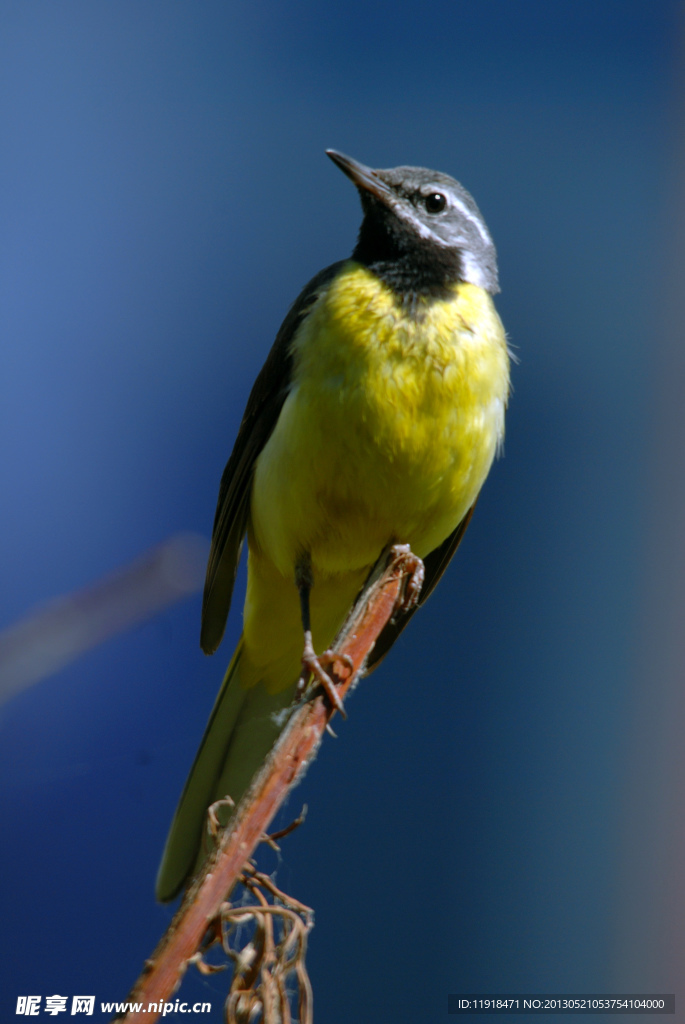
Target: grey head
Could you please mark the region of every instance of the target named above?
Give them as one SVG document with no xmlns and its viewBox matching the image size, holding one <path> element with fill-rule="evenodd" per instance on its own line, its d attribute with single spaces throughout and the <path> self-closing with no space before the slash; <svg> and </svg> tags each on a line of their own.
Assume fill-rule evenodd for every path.
<svg viewBox="0 0 685 1024">
<path fill-rule="evenodd" d="M 372 169 L 334 150 L 326 150 L 329 156 L 356 185 L 360 195 L 364 217 L 353 258 L 368 265 L 397 290 L 437 295 L 456 280 L 467 281 L 493 294 L 499 291 L 495 246 L 482 216 L 470 193 L 455 179 L 443 173 L 419 167 L 403 166 L 387 169 Z"/>
</svg>

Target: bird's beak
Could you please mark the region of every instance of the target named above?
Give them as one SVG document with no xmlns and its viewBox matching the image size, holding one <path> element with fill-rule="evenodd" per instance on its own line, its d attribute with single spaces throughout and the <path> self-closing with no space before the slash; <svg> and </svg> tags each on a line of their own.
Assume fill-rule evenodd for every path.
<svg viewBox="0 0 685 1024">
<path fill-rule="evenodd" d="M 378 175 L 373 169 L 356 161 L 348 156 L 331 149 L 327 149 L 326 153 L 337 166 L 349 177 L 359 190 L 369 194 L 387 206 L 392 206 L 396 201 L 396 197 L 390 188 Z"/>
</svg>

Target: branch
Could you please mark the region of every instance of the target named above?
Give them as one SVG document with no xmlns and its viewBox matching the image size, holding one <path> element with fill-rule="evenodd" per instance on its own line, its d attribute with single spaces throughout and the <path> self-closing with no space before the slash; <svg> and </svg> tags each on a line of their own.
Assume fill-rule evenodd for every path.
<svg viewBox="0 0 685 1024">
<path fill-rule="evenodd" d="M 207 931 L 265 833 L 276 812 L 315 756 L 324 732 L 335 712 L 323 693 L 294 706 L 289 719 L 267 759 L 239 804 L 227 827 L 218 832 L 216 846 L 197 878 L 192 882 L 173 920 L 128 997 L 128 1003 L 142 1003 L 141 1011 L 130 1010 L 123 1018 L 124 1024 L 154 1024 L 162 1011 L 162 1006 L 178 988 L 190 960 L 198 949 Z M 406 545 L 397 545 L 381 558 L 350 614 L 331 650 L 340 657 L 332 662 L 329 672 L 341 698 L 354 686 L 378 637 L 399 604 L 417 601 L 423 565 Z M 150 1003 L 156 1003 L 160 1011 L 146 1012 Z"/>
</svg>

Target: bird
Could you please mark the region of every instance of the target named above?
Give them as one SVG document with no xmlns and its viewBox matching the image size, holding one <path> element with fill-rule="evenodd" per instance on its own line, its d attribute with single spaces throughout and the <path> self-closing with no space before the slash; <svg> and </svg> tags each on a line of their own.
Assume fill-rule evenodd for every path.
<svg viewBox="0 0 685 1024">
<path fill-rule="evenodd" d="M 484 481 L 503 442 L 505 413 L 510 389 L 510 356 L 505 332 L 492 298 L 499 290 L 496 247 L 475 201 L 462 185 L 447 174 L 412 165 L 376 170 L 330 148 L 326 154 L 358 189 L 363 217 L 352 256 L 323 269 L 307 284 L 289 310 L 252 389 L 229 461 L 221 478 L 202 605 L 201 646 L 207 655 L 215 652 L 223 637 L 244 539 L 248 549 L 243 628 L 173 820 L 157 876 L 156 893 L 161 902 L 175 898 L 202 862 L 207 809 L 218 800 L 224 823 L 278 737 L 285 711 L 299 692 L 301 677 L 326 678 L 325 654 L 380 554 L 392 543 L 407 544 L 425 563 L 425 580 L 418 604 L 430 595 L 462 539 Z M 367 661 L 367 672 L 379 663 L 416 610 L 406 605 L 384 629 Z"/>
</svg>

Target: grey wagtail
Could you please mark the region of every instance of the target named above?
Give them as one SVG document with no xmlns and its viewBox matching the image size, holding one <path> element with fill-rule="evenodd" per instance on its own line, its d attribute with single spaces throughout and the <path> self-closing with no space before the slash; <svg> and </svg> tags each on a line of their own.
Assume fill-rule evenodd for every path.
<svg viewBox="0 0 685 1024">
<path fill-rule="evenodd" d="M 235 444 L 221 481 L 203 602 L 201 640 L 203 651 L 213 654 L 222 639 L 244 537 L 248 543 L 248 575 L 243 628 L 171 826 L 157 880 L 157 898 L 168 901 L 180 890 L 197 864 L 208 805 L 226 796 L 238 801 L 279 734 L 278 713 L 292 701 L 302 669 L 322 672 L 313 650 L 326 651 L 380 554 L 389 543 L 407 543 L 426 565 L 420 604 L 430 595 L 459 544 L 502 438 L 509 387 L 509 360 L 505 334 L 491 297 L 499 290 L 495 246 L 473 198 L 455 179 L 438 172 L 409 166 L 375 170 L 331 149 L 327 155 L 355 183 L 361 199 L 363 219 L 353 256 L 324 269 L 309 282 L 289 310 L 250 395 Z M 385 654 L 412 614 L 409 609 L 386 627 L 369 659 L 369 669 Z"/>
</svg>

